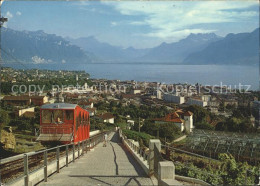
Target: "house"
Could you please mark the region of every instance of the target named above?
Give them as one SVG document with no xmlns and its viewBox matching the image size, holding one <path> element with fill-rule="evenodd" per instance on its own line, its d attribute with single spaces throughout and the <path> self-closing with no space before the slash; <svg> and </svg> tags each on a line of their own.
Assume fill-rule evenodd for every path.
<svg viewBox="0 0 260 186">
<path fill-rule="evenodd" d="M 224 100 L 223 103 L 225 107 L 229 105 L 230 106 L 234 106 L 236 109 L 238 106 L 238 101 L 230 99 L 231 100 Z"/>
<path fill-rule="evenodd" d="M 131 94 L 141 94 L 141 90 L 139 89 L 132 89 L 131 92 Z"/>
<path fill-rule="evenodd" d="M 114 124 L 114 118 L 113 114 L 109 113 L 107 113 L 97 116 L 98 119 L 105 123 L 109 123 Z"/>
<path fill-rule="evenodd" d="M 35 112 L 27 111 L 21 116 L 28 118 L 35 118 Z"/>
<path fill-rule="evenodd" d="M 4 104 L 8 105 L 12 105 L 19 106 L 29 105 L 31 104 L 31 100 L 29 96 L 6 96 L 1 100 L 5 103 Z"/>
<path fill-rule="evenodd" d="M 22 96 L 5 96 L 3 99 L 4 103 L 8 105 L 22 106 L 27 105 L 33 104 L 37 106 L 40 106 L 48 102 L 48 97 L 46 96 L 29 96 L 26 95 Z"/>
<path fill-rule="evenodd" d="M 83 101 L 81 101 L 77 104 L 79 105 L 83 108 L 86 108 L 84 109 L 89 108 L 93 108 L 94 105 L 93 102 Z"/>
<path fill-rule="evenodd" d="M 127 129 L 129 129 L 129 130 L 133 127 L 135 122 L 133 121 L 135 120 L 127 120 Z"/>
<path fill-rule="evenodd" d="M 170 123 L 171 123 L 179 127 L 181 131 L 184 131 L 186 129 L 187 132 L 192 132 L 193 128 L 193 113 L 189 111 L 184 112 L 181 110 L 176 110 L 178 111 L 169 114 L 162 118 L 158 118 L 154 119 L 155 123 L 161 124 Z"/>
<path fill-rule="evenodd" d="M 48 102 L 48 97 L 46 96 L 30 96 L 31 100 L 31 103 L 37 106 L 42 106 L 44 104 Z"/>
<path fill-rule="evenodd" d="M 89 112 L 89 116 L 94 116 L 96 113 L 96 108 L 94 107 L 92 108 L 87 108 L 85 109 Z"/>
<path fill-rule="evenodd" d="M 19 117 L 22 116 L 27 112 L 35 112 L 35 107 L 31 107 L 29 108 L 21 109 L 17 111 L 17 113 Z"/>
</svg>

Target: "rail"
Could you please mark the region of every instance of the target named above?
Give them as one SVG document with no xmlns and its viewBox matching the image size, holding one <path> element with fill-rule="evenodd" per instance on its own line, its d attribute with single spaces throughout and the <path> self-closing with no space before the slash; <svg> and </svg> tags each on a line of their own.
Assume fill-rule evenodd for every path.
<svg viewBox="0 0 260 186">
<path fill-rule="evenodd" d="M 148 163 L 149 150 L 144 150 L 146 149 L 139 147 L 141 146 L 138 146 L 135 144 L 130 140 L 122 133 L 121 129 L 119 129 L 119 134 L 122 138 L 122 139 L 126 141 L 126 142 L 133 150 L 135 152 L 142 158 L 143 158 L 144 161 L 147 161 L 147 165 Z"/>
<path fill-rule="evenodd" d="M 6 184 L 11 185 L 15 183 L 19 180 L 23 179 L 23 185 L 28 186 L 29 184 L 29 176 L 38 171 L 43 171 L 44 176 L 40 181 L 45 180 L 43 181 L 47 182 L 49 173 L 48 167 L 51 166 L 53 167 L 53 164 L 56 164 L 55 172 L 59 173 L 60 169 L 63 167 L 68 167 L 69 163 L 73 162 L 78 159 L 85 154 L 89 149 L 94 147 L 99 143 L 103 141 L 104 133 L 108 133 L 109 136 L 112 131 L 100 133 L 85 140 L 80 142 L 62 145 L 55 147 L 35 152 L 27 153 L 13 158 L 9 158 L 0 162 L 1 167 L 1 171 L 0 184 Z M 61 165 L 61 157 L 65 162 Z"/>
<path fill-rule="evenodd" d="M 174 151 L 183 153 L 194 156 L 210 160 L 211 162 L 211 160 L 214 161 L 218 161 L 219 163 L 219 160 L 207 157 L 208 156 L 205 156 L 191 152 L 183 150 L 184 149 L 180 149 L 166 145 L 162 145 L 162 148 L 163 146 L 166 150 L 166 154 L 168 150 L 174 152 Z"/>
</svg>

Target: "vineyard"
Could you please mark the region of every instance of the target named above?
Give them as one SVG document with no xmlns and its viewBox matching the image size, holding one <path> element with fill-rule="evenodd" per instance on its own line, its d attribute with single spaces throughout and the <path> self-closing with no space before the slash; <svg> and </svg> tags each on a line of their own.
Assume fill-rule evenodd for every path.
<svg viewBox="0 0 260 186">
<path fill-rule="evenodd" d="M 201 130 L 195 130 L 192 134 L 187 137 L 185 145 L 183 146 L 184 150 L 185 150 L 206 156 L 208 157 L 217 159 L 220 153 L 228 153 L 232 154 L 234 158 L 238 161 L 245 161 L 253 165 L 258 165 L 260 162 L 260 134 L 250 134 L 222 132 L 211 131 Z"/>
</svg>

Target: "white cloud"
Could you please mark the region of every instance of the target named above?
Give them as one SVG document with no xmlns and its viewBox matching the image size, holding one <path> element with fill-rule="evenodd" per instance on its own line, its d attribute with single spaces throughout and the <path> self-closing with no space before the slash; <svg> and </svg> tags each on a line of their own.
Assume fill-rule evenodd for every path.
<svg viewBox="0 0 260 186">
<path fill-rule="evenodd" d="M 17 16 L 21 16 L 23 14 L 19 11 L 17 11 L 16 14 Z"/>
<path fill-rule="evenodd" d="M 61 62 L 63 63 L 61 64 L 65 64 L 66 62 L 67 61 L 63 59 Z"/>
<path fill-rule="evenodd" d="M 10 12 L 8 10 L 5 16 L 9 19 L 13 18 L 13 14 Z"/>
<path fill-rule="evenodd" d="M 192 33 L 196 34 L 199 33 L 211 33 L 215 31 L 215 30 L 196 29 L 186 29 L 175 31 L 173 31 L 169 29 L 170 30 L 165 30 L 152 32 L 145 34 L 144 34 L 140 36 L 156 37 L 169 40 L 170 39 L 172 41 L 177 41 L 180 39 L 178 38 L 183 38 L 187 36 Z"/>
<path fill-rule="evenodd" d="M 255 5 L 259 5 L 258 1 L 237 2 L 217 1 L 206 1 L 201 2 L 201 1 L 184 2 L 180 1 L 154 2 L 148 1 L 130 2 L 128 1 L 124 2 L 102 2 L 107 5 L 112 6 L 119 12 L 123 15 L 136 16 L 142 17 L 142 20 L 137 20 L 127 23 L 133 25 L 145 25 L 151 28 L 148 32 L 142 35 L 149 37 L 165 38 L 174 37 L 178 35 L 187 35 L 190 33 L 203 33 L 212 31 L 213 30 L 203 29 L 195 25 L 202 24 L 223 23 L 244 21 L 255 16 L 258 16 L 259 12 L 254 11 L 245 9 Z"/>
<path fill-rule="evenodd" d="M 31 58 L 34 64 L 41 64 L 46 63 L 46 60 L 45 59 L 38 56 L 34 56 Z"/>
<path fill-rule="evenodd" d="M 113 26 L 117 26 L 119 24 L 116 22 L 111 22 L 110 25 Z"/>
</svg>

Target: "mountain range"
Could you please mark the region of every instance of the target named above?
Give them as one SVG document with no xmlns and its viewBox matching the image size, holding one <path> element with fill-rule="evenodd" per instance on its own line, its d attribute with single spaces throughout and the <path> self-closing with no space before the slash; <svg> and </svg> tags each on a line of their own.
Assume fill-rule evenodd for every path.
<svg viewBox="0 0 260 186">
<path fill-rule="evenodd" d="M 8 62 L 12 62 L 18 60 L 23 63 L 44 64 L 75 63 L 80 62 L 85 63 L 93 61 L 93 55 L 91 53 L 84 51 L 77 46 L 71 44 L 63 38 L 54 34 L 47 34 L 40 30 L 41 31 L 30 32 L 32 31 L 18 31 L 6 28 L 2 28 L 1 36 L 2 42 L 2 50 L 3 60 Z"/>
<path fill-rule="evenodd" d="M 223 64 L 252 65 L 259 65 L 259 50 L 260 46 L 259 37 L 259 27 L 253 31 L 254 32 L 249 33 L 229 34 L 221 40 L 214 42 L 210 43 L 207 47 L 195 53 L 189 55 L 183 62 L 186 64 L 219 64 L 223 65 Z"/>
<path fill-rule="evenodd" d="M 213 33 L 201 34 L 191 34 L 185 38 L 177 42 L 167 43 L 163 43 L 156 47 L 144 49 L 136 49 L 132 47 L 126 48 L 118 46 L 114 46 L 108 43 L 102 42 L 92 36 L 75 39 L 61 37 L 54 34 L 48 34 L 41 31 L 18 31 L 7 28 L 2 28 L 2 50 L 3 60 L 9 62 L 15 59 L 25 63 L 40 64 L 57 64 L 94 63 L 100 62 L 105 63 L 148 63 L 187 64 L 226 64 L 253 65 L 259 63 L 259 28 L 250 33 L 229 34 L 225 37 L 220 37 Z"/>
<path fill-rule="evenodd" d="M 86 37 L 75 39 L 70 38 L 66 38 L 69 42 L 82 48 L 83 50 L 91 52 L 97 56 L 99 62 L 127 62 L 136 61 L 136 59 L 143 56 L 147 54 L 147 52 L 151 49 L 136 49 L 132 47 L 130 47 L 125 49 L 121 47 L 117 46 L 110 45 L 110 44 L 98 41 L 95 37 L 91 36 L 90 37 Z"/>
</svg>

